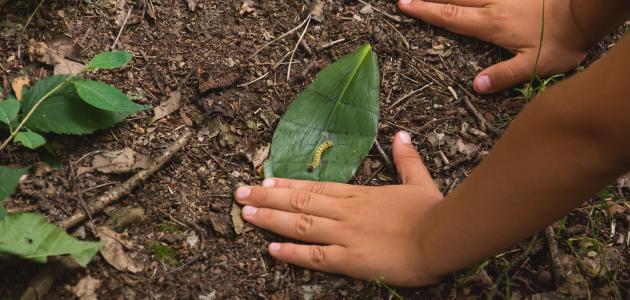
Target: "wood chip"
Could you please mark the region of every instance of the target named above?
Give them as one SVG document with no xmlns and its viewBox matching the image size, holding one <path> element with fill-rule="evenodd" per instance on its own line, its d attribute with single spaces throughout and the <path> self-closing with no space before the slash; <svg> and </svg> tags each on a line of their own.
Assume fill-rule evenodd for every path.
<svg viewBox="0 0 630 300">
<path fill-rule="evenodd" d="M 235 233 L 237 234 L 241 234 L 243 232 L 244 228 L 245 225 L 241 215 L 241 208 L 237 205 L 234 202 L 230 213 Z"/>
</svg>

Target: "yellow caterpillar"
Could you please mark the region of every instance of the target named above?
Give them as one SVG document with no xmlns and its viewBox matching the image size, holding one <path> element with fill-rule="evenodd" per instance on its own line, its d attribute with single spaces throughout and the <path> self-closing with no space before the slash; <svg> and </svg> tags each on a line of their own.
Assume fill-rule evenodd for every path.
<svg viewBox="0 0 630 300">
<path fill-rule="evenodd" d="M 313 159 L 311 163 L 308 167 L 308 172 L 312 172 L 320 165 L 321 161 L 321 157 L 326 150 L 332 147 L 333 147 L 333 142 L 329 140 L 318 146 L 313 156 Z"/>
</svg>

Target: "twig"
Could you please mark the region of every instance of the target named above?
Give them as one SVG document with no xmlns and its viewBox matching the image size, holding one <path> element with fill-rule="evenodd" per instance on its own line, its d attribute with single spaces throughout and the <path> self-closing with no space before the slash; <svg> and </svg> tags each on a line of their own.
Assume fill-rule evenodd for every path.
<svg viewBox="0 0 630 300">
<path fill-rule="evenodd" d="M 22 38 L 27 28 L 31 22 L 36 13 L 37 13 L 45 1 L 46 0 L 41 0 L 29 17 L 23 27 L 19 35 L 18 40 L 18 48 L 17 55 L 18 59 L 21 59 L 21 44 Z"/>
<path fill-rule="evenodd" d="M 190 130 L 186 130 L 174 143 L 170 145 L 162 155 L 156 159 L 152 165 L 146 170 L 141 170 L 125 182 L 120 185 L 115 187 L 98 197 L 88 203 L 88 209 L 93 213 L 99 212 L 106 207 L 132 191 L 137 186 L 156 172 L 176 153 L 184 146 L 191 136 L 192 134 Z M 77 225 L 85 220 L 87 216 L 85 212 L 80 211 L 60 223 L 59 226 L 64 229 L 68 229 Z"/>
<path fill-rule="evenodd" d="M 391 27 L 400 37 L 405 45 L 407 49 L 410 49 L 410 45 L 406 38 L 405 37 L 395 26 L 390 23 L 386 21 L 384 22 Z"/>
<path fill-rule="evenodd" d="M 246 87 L 258 81 L 263 79 L 268 76 L 271 72 L 269 71 L 257 78 L 249 82 L 237 85 L 239 87 Z"/>
<path fill-rule="evenodd" d="M 396 22 L 402 22 L 402 18 L 399 16 L 390 14 L 375 7 L 361 0 L 359 0 L 359 2 L 365 5 L 370 5 L 374 11 L 376 11 L 382 14 L 386 17 Z"/>
<path fill-rule="evenodd" d="M 289 61 L 287 72 L 287 82 L 290 80 L 291 68 L 294 55 L 309 27 L 310 21 L 312 17 L 310 13 L 307 17 L 307 22 L 302 33 L 299 38 L 292 51 L 291 54 Z"/>
<path fill-rule="evenodd" d="M 393 163 L 389 156 L 383 149 L 378 141 L 378 139 L 375 139 L 375 143 L 376 148 L 383 158 L 389 170 L 393 173 L 395 170 Z"/>
<path fill-rule="evenodd" d="M 375 177 L 382 172 L 382 170 L 387 166 L 385 165 L 381 165 L 377 170 L 364 181 L 361 185 L 365 185 Z"/>
<path fill-rule="evenodd" d="M 562 263 L 560 262 L 558 244 L 556 238 L 555 233 L 552 226 L 547 226 L 544 231 L 551 261 L 553 279 L 555 287 L 560 287 L 567 279 L 566 272 L 564 268 Z"/>
<path fill-rule="evenodd" d="M 472 103 L 468 97 L 464 96 L 465 97 L 462 97 L 464 102 L 469 109 L 482 125 L 484 126 L 495 135 L 499 137 L 502 133 L 502 130 L 499 129 L 492 124 L 488 121 L 483 116 Z"/>
<path fill-rule="evenodd" d="M 111 50 L 114 50 L 124 29 L 131 14 L 133 8 L 131 7 L 130 7 L 126 16 L 123 22 L 116 38 L 114 42 L 111 47 Z"/>
<path fill-rule="evenodd" d="M 320 51 L 331 47 L 339 43 L 346 41 L 346 39 L 345 38 L 341 38 L 337 40 L 336 40 L 326 43 L 323 44 L 317 47 L 317 50 Z"/>
<path fill-rule="evenodd" d="M 414 95 L 419 92 L 423 91 L 424 90 L 433 84 L 434 83 L 429 83 L 420 88 L 413 91 L 403 96 L 388 107 L 388 110 L 390 110 L 404 100 Z"/>
<path fill-rule="evenodd" d="M 257 50 L 246 59 L 250 59 L 264 49 L 273 43 L 283 38 L 299 29 L 311 19 L 307 18 L 301 23 L 297 26 L 287 32 L 267 43 Z"/>
</svg>

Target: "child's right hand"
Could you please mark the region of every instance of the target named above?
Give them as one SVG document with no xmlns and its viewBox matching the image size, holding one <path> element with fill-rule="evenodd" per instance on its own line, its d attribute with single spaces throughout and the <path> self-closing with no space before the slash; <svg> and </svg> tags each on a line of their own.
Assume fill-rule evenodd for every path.
<svg viewBox="0 0 630 300">
<path fill-rule="evenodd" d="M 451 31 L 493 43 L 515 54 L 513 58 L 494 65 L 482 71 L 476 76 L 473 86 L 478 93 L 488 93 L 497 92 L 526 81 L 531 77 L 540 43 L 542 0 L 433 0 L 429 1 L 415 0 L 399 0 L 396 5 L 404 13 L 434 25 L 442 27 Z M 583 33 L 576 23 L 571 6 L 571 0 L 546 1 L 545 14 L 545 31 L 542 51 L 537 70 L 538 76 L 548 76 L 566 72 L 577 66 L 585 57 L 589 49 L 597 40 L 593 41 Z"/>
</svg>

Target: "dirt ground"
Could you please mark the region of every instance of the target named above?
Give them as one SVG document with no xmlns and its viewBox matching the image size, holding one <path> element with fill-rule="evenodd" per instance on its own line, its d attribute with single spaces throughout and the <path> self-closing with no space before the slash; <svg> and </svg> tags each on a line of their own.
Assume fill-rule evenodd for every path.
<svg viewBox="0 0 630 300">
<path fill-rule="evenodd" d="M 511 56 L 506 51 L 401 16 L 389 1 L 372 1 L 372 10 L 359 1 L 327 1 L 321 22 L 313 21 L 295 55 L 289 82 L 286 78 L 288 57 L 302 30 L 290 34 L 250 57 L 253 53 L 302 22 L 310 10 L 309 2 L 285 0 L 248 2 L 245 7 L 242 0 L 153 1 L 45 1 L 20 39 L 20 31 L 0 27 L 0 77 L 7 92 L 10 81 L 23 72 L 33 81 L 51 74 L 51 67 L 31 60 L 23 49 L 29 39 L 47 42 L 60 37 L 70 38 L 81 49 L 80 60 L 85 60 L 113 45 L 130 7 L 131 12 L 115 48 L 133 52 L 134 58 L 130 65 L 120 70 L 97 73 L 98 79 L 109 82 L 146 104 L 157 106 L 179 90 L 183 96 L 180 111 L 151 124 L 152 110 L 140 112 L 114 128 L 83 137 L 49 136 L 61 166 L 57 169 L 42 168 L 25 179 L 7 205 L 10 211 L 24 210 L 42 212 L 52 222 L 59 222 L 82 208 L 81 203 L 87 201 L 129 178 L 131 174 L 107 175 L 96 171 L 77 176 L 77 168 L 91 166 L 91 157 L 100 151 L 129 148 L 146 155 L 157 156 L 189 126 L 194 132 L 192 140 L 157 173 L 123 199 L 72 232 L 83 238 L 96 241 L 93 230 L 128 208 L 144 208 L 144 218 L 123 229 L 128 253 L 144 270 L 136 273 L 117 271 L 98 254 L 86 269 L 67 272 L 53 284 L 49 299 L 75 298 L 71 288 L 88 275 L 101 282 L 96 292 L 100 299 L 307 299 L 332 298 L 393 299 L 398 294 L 406 299 L 467 298 L 553 299 L 562 295 L 572 298 L 630 298 L 628 232 L 630 217 L 627 201 L 630 190 L 612 185 L 554 226 L 556 248 L 544 232 L 491 259 L 445 278 L 441 283 L 426 288 L 402 289 L 302 269 L 277 262 L 266 253 L 266 244 L 283 238 L 247 225 L 241 234 L 235 234 L 230 213 L 233 207 L 232 190 L 241 184 L 258 184 L 263 178 L 250 161 L 252 153 L 270 143 L 278 117 L 322 68 L 365 42 L 370 42 L 378 54 L 382 78 L 382 106 L 378 142 L 389 154 L 391 136 L 401 128 L 411 132 L 416 146 L 445 194 L 451 191 L 488 152 L 497 138 L 473 114 L 464 102 L 466 96 L 490 123 L 504 129 L 527 102 L 515 91 L 488 96 L 470 96 L 471 80 L 479 70 Z M 0 262 L 0 300 L 18 297 L 41 266 L 16 259 Z M 373 185 L 395 184 L 397 179 L 375 147 L 351 183 Z M 11 1 L 0 8 L 1 21 L 24 24 L 37 5 L 36 1 Z M 0 154 L 0 165 L 25 165 L 45 159 L 43 153 L 13 146 Z M 621 35 L 622 28 L 591 52 L 584 66 L 596 59 Z M 569 277 L 556 287 L 554 261 L 560 261 Z M 613 214 L 606 204 L 619 203 Z"/>
</svg>

